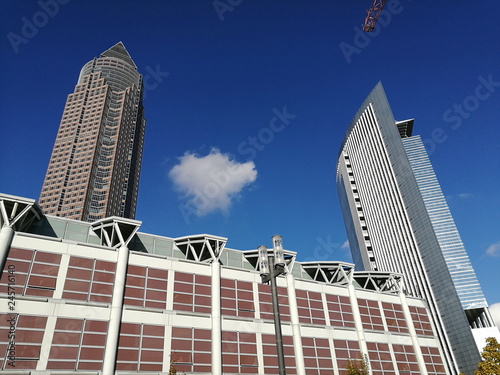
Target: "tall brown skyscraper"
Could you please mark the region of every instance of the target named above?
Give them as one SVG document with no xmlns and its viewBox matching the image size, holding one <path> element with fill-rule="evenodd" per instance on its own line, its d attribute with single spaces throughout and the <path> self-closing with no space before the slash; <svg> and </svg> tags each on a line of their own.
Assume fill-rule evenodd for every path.
<svg viewBox="0 0 500 375">
<path fill-rule="evenodd" d="M 68 96 L 40 196 L 39 205 L 46 214 L 86 221 L 92 221 L 111 216 L 134 218 L 135 215 L 145 130 L 145 121 L 142 102 L 143 86 L 142 76 L 138 73 L 137 68 L 123 44 L 120 42 L 83 66 L 74 92 Z"/>
</svg>

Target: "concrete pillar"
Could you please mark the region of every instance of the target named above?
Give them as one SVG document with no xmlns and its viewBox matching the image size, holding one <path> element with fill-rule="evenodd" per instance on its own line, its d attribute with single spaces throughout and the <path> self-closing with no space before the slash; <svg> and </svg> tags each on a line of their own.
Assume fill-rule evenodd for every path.
<svg viewBox="0 0 500 375">
<path fill-rule="evenodd" d="M 403 293 L 399 293 L 400 300 L 405 317 L 406 323 L 408 327 L 417 360 L 419 366 L 420 374 L 424 375 L 428 374 L 423 355 L 419 344 L 418 339 L 409 308 L 406 297 Z"/>
<path fill-rule="evenodd" d="M 129 250 L 126 245 L 122 245 L 118 250 L 118 255 L 112 299 L 110 317 L 108 328 L 108 332 L 105 349 L 102 375 L 114 375 L 115 367 L 118 345 L 119 333 L 123 309 L 123 300 L 125 288 L 125 284 L 129 255 Z"/>
<path fill-rule="evenodd" d="M 221 286 L 221 268 L 218 261 L 214 260 L 211 265 L 212 269 L 212 282 L 211 286 L 212 290 L 212 332 L 212 375 L 222 375 L 222 340 L 221 309 L 221 298 L 220 294 Z"/>
<path fill-rule="evenodd" d="M 305 375 L 305 366 L 303 352 L 302 341 L 298 311 L 297 301 L 295 289 L 294 278 L 292 274 L 288 273 L 286 277 L 288 296 L 289 302 L 290 316 L 292 328 L 295 357 L 297 375 Z"/>
<path fill-rule="evenodd" d="M 351 283 L 348 287 L 349 295 L 352 308 L 355 325 L 358 337 L 358 341 L 360 345 L 360 350 L 363 355 L 368 355 L 367 343 L 364 335 L 364 331 L 359 311 L 359 307 L 357 299 L 355 287 Z"/>
<path fill-rule="evenodd" d="M 0 272 L 2 272 L 4 268 L 5 264 L 12 242 L 14 235 L 14 229 L 7 225 L 4 225 L 0 230 Z M 1 273 L 0 276 L 1 278 Z"/>
</svg>

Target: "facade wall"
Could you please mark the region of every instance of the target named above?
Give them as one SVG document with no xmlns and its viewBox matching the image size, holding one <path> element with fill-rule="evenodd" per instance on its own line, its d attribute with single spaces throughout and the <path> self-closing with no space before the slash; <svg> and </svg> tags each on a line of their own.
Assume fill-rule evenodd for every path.
<svg viewBox="0 0 500 375">
<path fill-rule="evenodd" d="M 401 136 L 382 87 L 379 83 L 361 106 L 351 124 L 341 147 L 337 168 L 337 185 L 350 245 L 356 264 L 367 270 L 399 272 L 404 275 L 404 288 L 408 294 L 424 298 L 429 305 L 432 319 L 445 351 L 446 364 L 451 372 L 472 373 L 480 359 L 467 319 L 461 307 L 459 298 L 435 233 L 417 182 L 401 140 Z"/>
<path fill-rule="evenodd" d="M 262 285 L 258 272 L 230 266 L 214 265 L 131 251 L 126 277 L 122 279 L 116 271 L 118 251 L 112 248 L 16 232 L 8 255 L 0 285 L 0 365 L 2 370 L 31 370 L 32 374 L 61 371 L 102 371 L 104 359 L 109 349 L 105 344 L 108 333 L 113 288 L 116 282 L 125 286 L 116 360 L 116 372 L 168 372 L 172 363 L 178 373 L 221 374 L 278 374 L 278 367 L 271 302 L 270 286 Z M 424 302 L 420 299 L 356 288 L 352 285 L 335 285 L 298 278 L 280 277 L 278 282 L 285 360 L 288 374 L 343 374 L 348 361 L 366 354 L 374 374 L 447 374 L 442 362 L 442 352 Z M 213 336 L 213 317 L 221 315 L 220 341 Z M 222 362 L 221 370 L 212 367 L 214 351 L 219 351 Z M 15 292 L 13 309 L 8 311 L 9 285 Z M 15 332 L 15 349 L 9 348 L 9 334 Z M 9 352 L 14 352 L 15 368 L 9 365 Z M 214 311 L 214 300 L 220 296 L 220 311 Z M 296 304 L 289 299 L 291 288 L 296 296 Z M 292 329 L 295 321 L 301 322 L 299 332 Z"/>
</svg>

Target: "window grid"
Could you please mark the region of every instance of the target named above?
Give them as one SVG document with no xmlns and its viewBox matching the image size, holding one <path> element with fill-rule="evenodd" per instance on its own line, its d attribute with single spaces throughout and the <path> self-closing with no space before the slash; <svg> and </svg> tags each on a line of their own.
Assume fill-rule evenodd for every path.
<svg viewBox="0 0 500 375">
<path fill-rule="evenodd" d="M 249 373 L 258 374 L 258 360 L 256 342 L 256 333 L 224 331 L 222 333 L 222 359 L 223 373 Z"/>
<path fill-rule="evenodd" d="M 274 319 L 272 302 L 271 289 L 269 285 L 259 284 L 258 286 L 259 292 L 260 319 L 270 320 Z M 289 307 L 287 289 L 283 287 L 277 287 L 278 295 L 278 299 L 281 321 L 286 322 L 290 322 L 290 311 Z"/>
<path fill-rule="evenodd" d="M 323 338 L 303 337 L 302 342 L 304 357 L 305 368 L 308 375 L 331 375 L 333 366 L 332 361 L 332 357 L 329 344 L 329 340 Z"/>
<path fill-rule="evenodd" d="M 211 330 L 189 328 L 173 327 L 172 330 L 171 353 L 171 364 L 176 371 L 186 373 L 198 372 L 211 373 Z"/>
<path fill-rule="evenodd" d="M 124 298 L 124 305 L 130 305 L 144 307 L 166 309 L 166 301 L 167 279 L 168 274 L 166 270 L 162 270 L 148 267 L 142 267 L 129 265 L 127 271 L 126 284 Z"/>
<path fill-rule="evenodd" d="M 298 309 L 299 319 L 301 323 L 311 324 L 326 325 L 325 320 L 323 304 L 322 300 L 321 293 L 304 290 L 297 289 L 296 292 Z"/>
<path fill-rule="evenodd" d="M 408 329 L 406 321 L 402 307 L 400 304 L 391 303 L 387 302 L 383 302 L 382 305 L 383 306 L 386 323 L 388 327 L 388 330 L 393 332 L 408 333 Z"/>
<path fill-rule="evenodd" d="M 63 295 L 63 299 L 72 299 L 97 302 L 110 303 L 113 290 L 113 285 L 115 276 L 116 264 L 111 262 L 94 259 L 72 256 L 70 259 Z"/>
<path fill-rule="evenodd" d="M 46 297 L 52 297 L 55 289 L 58 271 L 61 258 L 61 254 L 56 254 L 35 250 L 28 250 L 11 248 L 5 264 L 3 272 L 7 275 L 11 266 L 13 271 L 12 276 L 15 280 L 15 285 L 11 285 L 15 290 L 17 295 L 26 295 Z M 7 294 L 8 284 L 8 279 L 6 275 L 0 284 L 0 286 Z"/>
<path fill-rule="evenodd" d="M 442 358 L 437 347 L 426 347 L 422 346 L 421 349 L 423 355 L 427 370 L 429 375 L 445 375 L 446 373 L 445 368 L 443 364 Z"/>
<path fill-rule="evenodd" d="M 249 282 L 226 279 L 222 278 L 221 281 L 221 311 L 223 316 L 224 315 L 246 317 L 255 317 L 255 310 L 253 298 L 253 285 Z"/>
<path fill-rule="evenodd" d="M 410 311 L 412 319 L 417 335 L 434 336 L 434 333 L 427 312 L 424 308 L 420 307 L 413 306 L 409 306 Z"/>
<path fill-rule="evenodd" d="M 279 370 L 277 356 L 276 343 L 276 339 L 274 334 L 262 334 L 263 355 L 264 365 L 264 374 L 278 374 Z M 287 336 L 283 335 L 283 347 L 286 366 L 286 370 L 287 374 L 296 374 L 295 355 L 292 336 Z"/>
<path fill-rule="evenodd" d="M 330 324 L 335 327 L 341 326 L 342 327 L 355 327 L 354 319 L 351 306 L 349 297 L 326 294 L 327 303 L 329 314 Z"/>
<path fill-rule="evenodd" d="M 393 349 L 395 356 L 398 368 L 398 370 L 406 375 L 420 375 L 420 371 L 415 353 L 413 347 L 408 345 L 403 345 L 393 344 Z"/>
<path fill-rule="evenodd" d="M 163 365 L 164 331 L 164 326 L 151 325 L 134 323 L 121 323 L 120 334 L 119 338 L 116 365 L 116 370 L 143 371 L 162 371 Z"/>
<path fill-rule="evenodd" d="M 360 360 L 362 359 L 358 341 L 342 340 L 334 340 L 335 353 L 338 367 L 341 374 L 347 369 L 347 365 L 349 360 Z"/>
<path fill-rule="evenodd" d="M 189 273 L 175 272 L 174 295 L 174 310 L 201 313 L 211 313 L 211 279 L 209 276 L 195 275 Z"/>
<path fill-rule="evenodd" d="M 358 298 L 358 303 L 360 315 L 364 329 L 380 330 L 384 331 L 383 323 L 379 306 L 377 301 L 371 300 L 362 299 Z"/>
<path fill-rule="evenodd" d="M 0 337 L 0 369 L 5 370 L 36 369 L 37 362 L 40 358 L 41 346 L 46 325 L 47 317 L 12 314 L 0 314 L 0 332 L 2 333 Z M 13 322 L 15 329 L 15 367 L 8 365 L 12 363 L 9 359 L 9 332 Z"/>
<path fill-rule="evenodd" d="M 395 375 L 395 370 L 393 364 L 389 346 L 388 344 L 384 343 L 367 342 L 367 346 L 369 359 L 370 363 L 370 367 L 372 371 L 372 375 Z"/>
</svg>

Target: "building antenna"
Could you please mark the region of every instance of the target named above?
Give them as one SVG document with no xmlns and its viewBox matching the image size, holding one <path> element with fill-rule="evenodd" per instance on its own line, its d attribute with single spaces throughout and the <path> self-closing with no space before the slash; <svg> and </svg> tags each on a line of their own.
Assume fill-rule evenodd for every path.
<svg viewBox="0 0 500 375">
<path fill-rule="evenodd" d="M 370 32 L 374 30 L 375 26 L 380 15 L 385 5 L 387 0 L 373 0 L 372 6 L 371 7 L 367 12 L 367 13 L 363 27 L 363 31 Z"/>
</svg>

